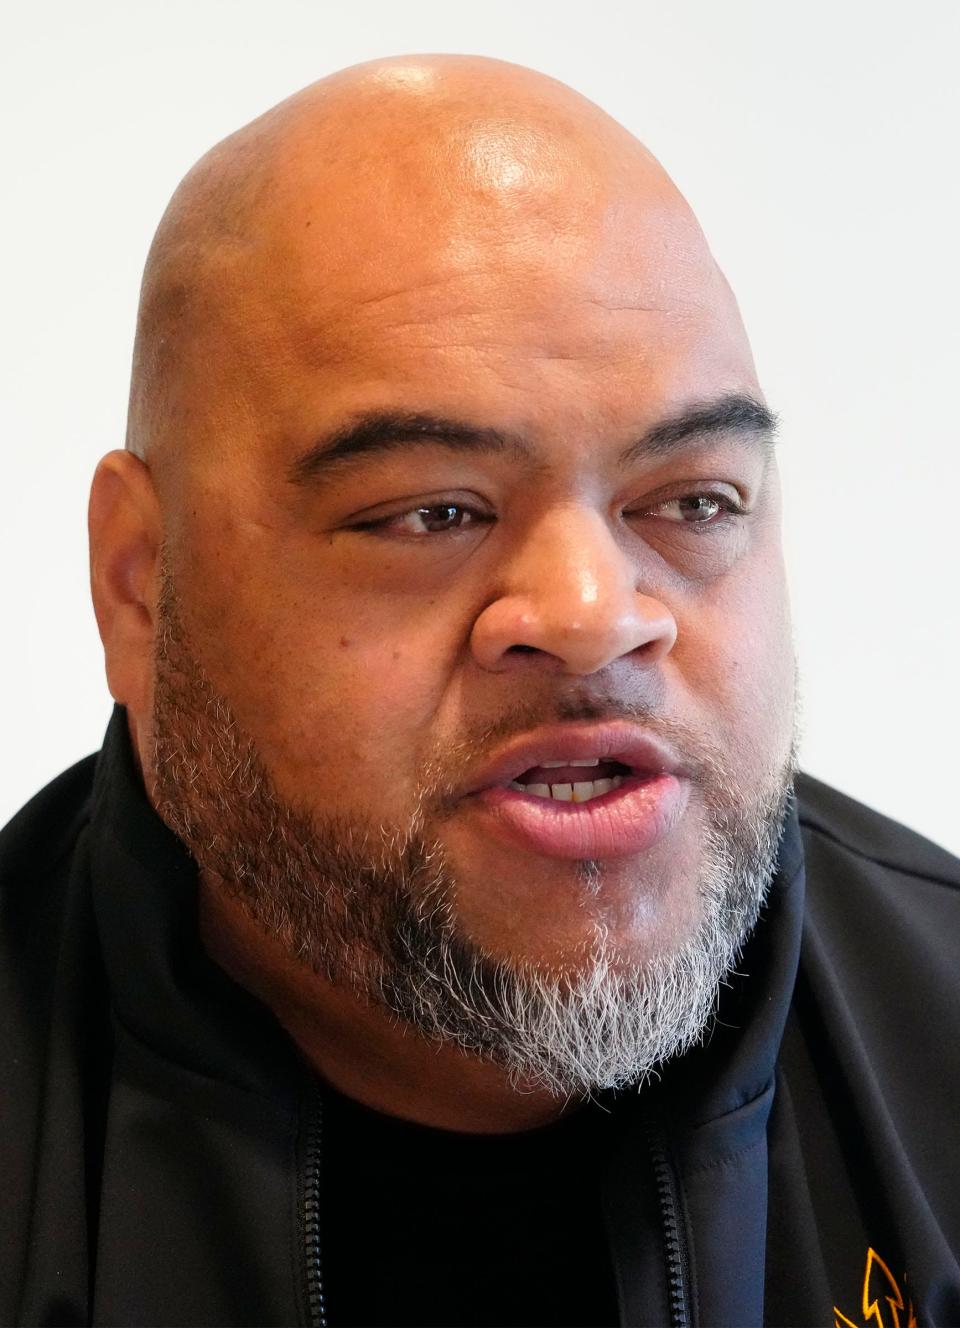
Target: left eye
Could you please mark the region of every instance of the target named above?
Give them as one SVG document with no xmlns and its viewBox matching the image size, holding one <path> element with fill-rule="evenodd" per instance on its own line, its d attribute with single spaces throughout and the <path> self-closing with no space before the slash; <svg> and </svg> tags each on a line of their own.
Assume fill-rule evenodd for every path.
<svg viewBox="0 0 960 1328">
<path fill-rule="evenodd" d="M 713 493 L 694 493 L 667 500 L 650 510 L 650 514 L 662 516 L 667 520 L 690 525 L 700 525 L 716 523 L 716 518 L 722 514 L 741 514 L 742 510 L 739 505 L 725 495 Z"/>
</svg>

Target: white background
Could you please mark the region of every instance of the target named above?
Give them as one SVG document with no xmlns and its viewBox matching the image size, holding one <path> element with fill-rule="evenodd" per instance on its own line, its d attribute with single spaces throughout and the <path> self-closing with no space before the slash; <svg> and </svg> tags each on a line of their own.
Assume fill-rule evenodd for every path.
<svg viewBox="0 0 960 1328">
<path fill-rule="evenodd" d="M 2 336 L 0 587 L 4 639 L 0 656 L 0 822 L 59 769 L 98 746 L 110 706 L 87 588 L 84 504 L 96 458 L 122 442 L 131 344 L 140 271 L 152 231 L 178 178 L 211 143 L 305 83 L 346 64 L 384 54 L 444 50 L 485 53 L 533 65 L 574 85 L 624 122 L 660 155 L 694 205 L 741 301 L 769 398 L 784 420 L 781 460 L 786 485 L 787 539 L 805 702 L 804 768 L 960 852 L 957 814 L 958 656 L 957 534 L 960 515 L 957 413 L 960 301 L 958 168 L 960 8 L 954 0 L 804 0 L 645 0 L 429 2 L 425 0 L 90 0 L 22 1 L 3 24 L 0 82 L 3 97 Z"/>
</svg>

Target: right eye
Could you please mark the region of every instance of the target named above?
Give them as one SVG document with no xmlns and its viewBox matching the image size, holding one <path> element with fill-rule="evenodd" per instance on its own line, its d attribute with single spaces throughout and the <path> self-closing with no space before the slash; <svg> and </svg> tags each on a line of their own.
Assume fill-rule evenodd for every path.
<svg viewBox="0 0 960 1328">
<path fill-rule="evenodd" d="M 440 502 L 416 506 L 406 511 L 362 522 L 357 528 L 379 534 L 396 535 L 402 538 L 422 539 L 428 536 L 457 533 L 476 525 L 489 522 L 492 518 L 486 514 L 463 503 Z"/>
</svg>

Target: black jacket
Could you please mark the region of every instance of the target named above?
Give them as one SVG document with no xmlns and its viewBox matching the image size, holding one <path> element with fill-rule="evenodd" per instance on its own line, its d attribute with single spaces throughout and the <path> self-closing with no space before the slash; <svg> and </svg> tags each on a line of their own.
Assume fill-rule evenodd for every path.
<svg viewBox="0 0 960 1328">
<path fill-rule="evenodd" d="M 195 925 L 196 868 L 147 803 L 118 710 L 102 751 L 58 777 L 0 835 L 0 1321 L 4 1324 L 310 1324 L 316 1317 L 314 1205 L 324 1192 L 311 1155 L 318 1094 L 293 1047 L 267 1011 L 206 958 Z M 800 775 L 768 907 L 730 986 L 722 990 L 719 1024 L 706 1045 L 669 1066 L 657 1086 L 616 1099 L 616 1125 L 603 1179 L 608 1234 L 624 1325 L 909 1325 L 960 1325 L 960 863 L 936 846 L 809 777 Z"/>
</svg>

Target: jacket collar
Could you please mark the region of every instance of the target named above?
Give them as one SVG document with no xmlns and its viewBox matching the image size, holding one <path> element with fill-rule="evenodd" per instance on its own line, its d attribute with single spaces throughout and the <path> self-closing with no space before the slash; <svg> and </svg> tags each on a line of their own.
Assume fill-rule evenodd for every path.
<svg viewBox="0 0 960 1328">
<path fill-rule="evenodd" d="M 116 1020 L 130 1034 L 166 1060 L 204 1076 L 294 1106 L 302 1073 L 296 1051 L 270 1011 L 233 981 L 209 957 L 201 941 L 198 925 L 198 874 L 196 864 L 181 841 L 165 825 L 150 805 L 132 750 L 125 710 L 116 706 L 96 767 L 91 822 L 91 863 L 94 907 Z"/>
<path fill-rule="evenodd" d="M 760 919 L 732 974 L 720 989 L 716 1019 L 702 1046 L 666 1067 L 661 1091 L 691 1127 L 735 1111 L 761 1096 L 771 1085 L 792 997 L 798 968 L 805 898 L 804 856 L 795 795 L 791 797 L 779 848 L 777 869 Z"/>
</svg>

